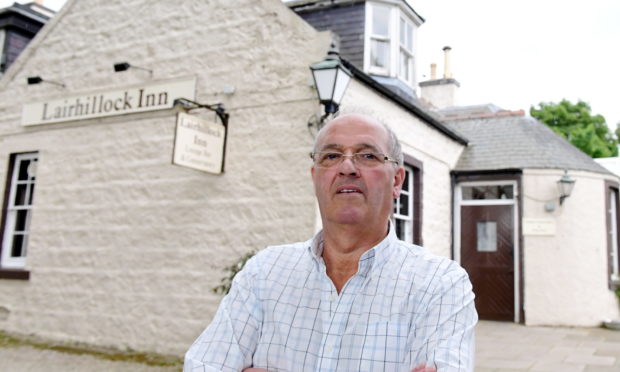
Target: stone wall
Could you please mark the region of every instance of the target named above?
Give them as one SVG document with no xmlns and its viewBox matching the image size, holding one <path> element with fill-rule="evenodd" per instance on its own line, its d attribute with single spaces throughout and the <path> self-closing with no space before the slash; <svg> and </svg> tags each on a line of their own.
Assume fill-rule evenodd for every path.
<svg viewBox="0 0 620 372">
<path fill-rule="evenodd" d="M 315 212 L 307 154 L 313 141 L 306 128 L 307 117 L 317 109 L 316 93 L 309 83 L 309 65 L 324 58 L 330 41 L 329 34 L 319 34 L 278 0 L 71 1 L 42 31 L 0 81 L 0 180 L 5 180 L 10 153 L 39 151 L 39 162 L 27 265 L 30 281 L 0 280 L 0 305 L 10 313 L 0 321 L 0 329 L 51 338 L 169 353 L 182 353 L 209 322 L 222 297 L 211 292 L 225 273 L 221 270 L 249 251 L 282 242 L 305 240 L 314 232 Z M 171 165 L 176 112 L 171 110 L 22 128 L 21 107 L 25 103 L 100 90 L 111 90 L 148 81 L 196 75 L 197 79 L 196 100 L 202 103 L 222 102 L 230 114 L 225 174 L 217 176 Z M 154 70 L 153 76 L 136 69 L 114 74 L 112 64 L 124 61 Z M 37 75 L 66 84 L 65 89 L 50 84 L 26 85 L 26 77 Z M 196 111 L 198 115 L 213 119 L 213 113 Z M 234 87 L 234 94 L 223 94 L 224 90 Z"/>
</svg>

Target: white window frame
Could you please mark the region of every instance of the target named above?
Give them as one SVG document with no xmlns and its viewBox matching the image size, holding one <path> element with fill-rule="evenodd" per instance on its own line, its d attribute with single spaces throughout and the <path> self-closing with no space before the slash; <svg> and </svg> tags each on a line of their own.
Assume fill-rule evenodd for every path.
<svg viewBox="0 0 620 372">
<path fill-rule="evenodd" d="M 417 29 L 417 25 L 400 7 L 398 3 L 391 1 L 384 1 L 379 0 L 372 2 L 366 2 L 364 62 L 364 70 L 372 74 L 389 77 L 397 78 L 415 89 L 416 80 L 415 75 L 415 64 Z M 389 26 L 389 37 L 385 37 L 378 35 L 373 35 L 372 30 L 372 26 L 374 7 L 390 7 Z M 389 64 L 387 69 L 378 67 L 372 65 L 371 56 L 371 46 L 373 40 L 389 41 Z M 412 27 L 412 33 L 411 40 L 412 46 L 411 50 L 404 49 L 400 41 L 400 20 L 402 19 Z M 409 75 L 409 79 L 404 79 L 400 71 L 400 56 L 401 50 L 407 52 L 410 57 Z"/>
<path fill-rule="evenodd" d="M 611 259 L 611 280 L 614 281 L 620 280 L 620 265 L 618 261 L 618 255 L 620 254 L 618 244 L 618 238 L 617 223 L 618 213 L 616 204 L 619 196 L 618 194 L 618 190 L 612 188 L 609 193 L 609 199 L 610 207 L 609 211 L 610 217 L 610 226 L 611 230 L 609 231 L 611 244 L 610 261 Z"/>
<path fill-rule="evenodd" d="M 18 180 L 21 165 L 23 160 L 30 160 L 29 164 L 38 164 L 38 153 L 28 153 L 16 154 L 13 160 L 9 196 L 7 202 L 7 212 L 5 221 L 2 248 L 2 254 L 0 258 L 0 267 L 14 269 L 23 269 L 26 264 L 26 260 L 28 241 L 30 234 L 30 222 L 32 214 L 32 204 L 35 194 L 30 200 L 31 190 L 35 187 L 36 179 L 36 165 L 35 166 L 34 177 L 30 177 L 26 180 Z M 22 255 L 17 257 L 12 256 L 12 251 L 13 239 L 16 233 L 21 233 L 24 237 L 22 249 Z M 22 210 L 27 210 L 24 230 L 19 232 L 15 231 L 17 218 L 17 213 Z M 18 185 L 26 185 L 26 189 L 24 197 L 24 205 L 15 206 Z"/>
<path fill-rule="evenodd" d="M 411 166 L 405 165 L 404 168 L 407 175 L 407 185 L 403 184 L 403 188 L 401 190 L 401 195 L 407 196 L 407 208 L 408 214 L 402 214 L 401 211 L 400 197 L 396 198 L 394 202 L 394 212 L 392 216 L 394 225 L 400 221 L 404 221 L 404 236 L 399 236 L 400 239 L 408 243 L 413 243 L 414 231 L 413 221 L 414 215 L 413 205 L 414 193 L 414 174 L 415 170 Z"/>
<path fill-rule="evenodd" d="M 414 54 L 413 49 L 415 43 L 414 40 L 414 36 L 415 28 L 413 23 L 406 17 L 401 14 L 399 18 L 399 36 L 398 41 L 399 47 L 397 69 L 397 73 L 399 78 L 407 83 L 412 84 L 413 80 Z M 401 21 L 407 26 L 411 27 L 412 32 L 411 35 L 411 46 L 409 49 L 407 45 L 403 44 L 400 36 L 402 31 L 401 27 Z M 401 55 L 404 54 L 409 58 L 409 62 L 406 67 L 407 71 L 406 72 L 408 76 L 406 77 L 401 69 Z"/>
</svg>

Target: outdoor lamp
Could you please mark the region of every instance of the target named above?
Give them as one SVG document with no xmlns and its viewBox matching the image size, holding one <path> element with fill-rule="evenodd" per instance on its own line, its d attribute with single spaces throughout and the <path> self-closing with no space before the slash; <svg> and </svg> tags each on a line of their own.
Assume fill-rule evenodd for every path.
<svg viewBox="0 0 620 372">
<path fill-rule="evenodd" d="M 151 75 L 153 74 L 153 70 L 133 65 L 127 62 L 122 62 L 118 63 L 114 63 L 114 71 L 116 72 L 120 72 L 125 71 L 131 68 L 139 69 L 141 70 L 148 71 Z"/>
<path fill-rule="evenodd" d="M 557 182 L 558 187 L 560 195 L 559 202 L 561 206 L 565 198 L 570 196 L 575 184 L 576 180 L 575 180 L 567 174 L 567 170 L 565 170 L 564 175 Z"/>
<path fill-rule="evenodd" d="M 327 116 L 338 111 L 339 105 L 343 97 L 352 75 L 350 71 L 343 66 L 338 52 L 333 43 L 327 55 L 323 61 L 311 65 L 310 68 L 312 72 L 315 85 L 319 98 L 321 104 L 324 105 L 325 114 L 321 119 L 321 124 Z"/>
<path fill-rule="evenodd" d="M 60 86 L 64 88 L 65 84 L 53 81 L 47 80 L 45 80 L 39 76 L 30 76 L 32 77 L 27 77 L 27 84 L 30 85 L 35 85 L 44 82 L 51 84 Z"/>
</svg>

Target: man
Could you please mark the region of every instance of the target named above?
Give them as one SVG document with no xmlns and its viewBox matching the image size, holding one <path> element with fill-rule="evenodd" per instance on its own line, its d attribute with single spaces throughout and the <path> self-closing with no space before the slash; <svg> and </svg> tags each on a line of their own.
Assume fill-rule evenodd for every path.
<svg viewBox="0 0 620 372">
<path fill-rule="evenodd" d="M 236 277 L 230 292 L 223 300 L 212 323 L 195 342 L 186 354 L 184 371 L 238 371 L 251 367 L 248 371 L 436 371 L 473 371 L 474 327 L 477 320 L 470 282 L 464 270 L 451 260 L 431 255 L 422 248 L 399 241 L 390 222 L 393 199 L 399 195 L 404 176 L 400 146 L 395 134 L 386 126 L 367 116 L 352 114 L 336 117 L 318 133 L 312 155 L 314 162 L 311 172 L 324 230 L 307 242 L 267 248 L 251 259 Z"/>
</svg>

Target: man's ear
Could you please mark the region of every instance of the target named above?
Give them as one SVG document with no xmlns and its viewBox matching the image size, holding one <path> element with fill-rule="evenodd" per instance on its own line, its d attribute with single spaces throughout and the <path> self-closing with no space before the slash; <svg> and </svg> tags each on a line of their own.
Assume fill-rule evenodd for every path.
<svg viewBox="0 0 620 372">
<path fill-rule="evenodd" d="M 405 170 L 403 167 L 399 167 L 396 171 L 394 177 L 393 194 L 393 198 L 397 198 L 400 194 L 405 177 Z"/>
</svg>

